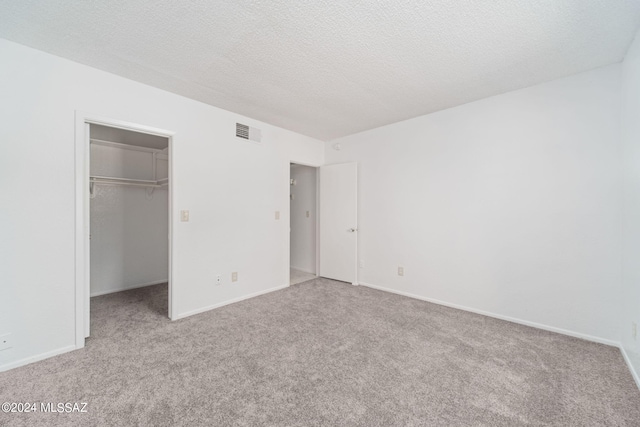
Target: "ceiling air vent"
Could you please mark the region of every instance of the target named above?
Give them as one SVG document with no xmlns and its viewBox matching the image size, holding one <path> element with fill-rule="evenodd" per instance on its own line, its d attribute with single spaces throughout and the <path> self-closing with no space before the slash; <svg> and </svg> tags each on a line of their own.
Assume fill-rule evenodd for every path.
<svg viewBox="0 0 640 427">
<path fill-rule="evenodd" d="M 236 135 L 237 137 L 245 139 L 256 142 L 261 142 L 261 130 L 257 128 L 251 127 L 240 123 L 236 123 Z"/>
</svg>

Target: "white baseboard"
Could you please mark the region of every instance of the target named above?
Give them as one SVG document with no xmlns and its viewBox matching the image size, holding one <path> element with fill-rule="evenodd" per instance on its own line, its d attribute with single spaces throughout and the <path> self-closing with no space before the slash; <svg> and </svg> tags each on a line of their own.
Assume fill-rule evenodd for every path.
<svg viewBox="0 0 640 427">
<path fill-rule="evenodd" d="M 177 320 L 208 311 L 248 299 L 276 291 L 284 289 L 289 287 L 289 283 L 285 285 L 279 286 L 271 288 L 261 291 L 236 298 L 219 303 L 193 310 L 183 313 L 179 314 L 171 320 Z"/>
<path fill-rule="evenodd" d="M 145 283 L 127 286 L 107 290 L 103 291 L 93 292 L 89 295 L 92 297 L 104 295 L 123 291 L 135 289 L 143 287 L 155 285 L 168 282 L 168 279 L 164 279 L 162 280 Z"/>
<path fill-rule="evenodd" d="M 405 292 L 366 283 L 359 282 L 360 285 L 374 289 L 392 293 L 424 301 L 482 315 L 532 327 L 561 334 L 615 347 L 620 347 L 620 343 L 616 341 L 577 332 L 551 326 L 529 321 L 511 317 L 476 309 L 456 304 L 425 297 Z"/>
<path fill-rule="evenodd" d="M 635 381 L 638 388 L 640 389 L 640 377 L 638 373 L 635 369 L 633 364 L 631 362 L 630 358 L 622 345 L 620 345 L 620 350 L 627 365 Z"/>
<path fill-rule="evenodd" d="M 0 365 L 0 372 L 8 371 L 8 370 L 23 366 L 46 359 L 77 349 L 76 345 L 71 345 L 65 347 L 22 359 L 2 365 Z"/>
</svg>

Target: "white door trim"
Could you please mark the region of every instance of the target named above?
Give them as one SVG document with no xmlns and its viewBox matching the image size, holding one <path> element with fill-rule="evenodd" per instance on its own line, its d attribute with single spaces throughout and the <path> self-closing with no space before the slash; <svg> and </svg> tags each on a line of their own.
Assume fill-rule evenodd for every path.
<svg viewBox="0 0 640 427">
<path fill-rule="evenodd" d="M 89 225 L 89 183 L 90 167 L 89 124 L 96 124 L 144 133 L 165 137 L 169 139 L 168 192 L 169 225 L 168 242 L 169 247 L 168 296 L 169 318 L 176 318 L 173 307 L 174 295 L 172 280 L 173 261 L 172 232 L 173 190 L 173 158 L 172 145 L 175 132 L 92 114 L 76 110 L 75 115 L 75 345 L 77 349 L 85 346 L 85 338 L 89 332 L 90 264 Z"/>
</svg>

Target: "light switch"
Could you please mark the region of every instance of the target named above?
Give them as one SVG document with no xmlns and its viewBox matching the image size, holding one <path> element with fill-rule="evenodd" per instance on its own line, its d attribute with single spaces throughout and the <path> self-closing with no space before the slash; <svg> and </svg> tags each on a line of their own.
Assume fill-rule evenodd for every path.
<svg viewBox="0 0 640 427">
<path fill-rule="evenodd" d="M 189 220 L 189 210 L 182 210 L 181 213 L 181 221 L 184 222 L 188 222 Z"/>
<path fill-rule="evenodd" d="M 277 211 L 275 213 L 275 219 L 278 220 L 280 219 L 280 213 L 281 212 Z"/>
</svg>

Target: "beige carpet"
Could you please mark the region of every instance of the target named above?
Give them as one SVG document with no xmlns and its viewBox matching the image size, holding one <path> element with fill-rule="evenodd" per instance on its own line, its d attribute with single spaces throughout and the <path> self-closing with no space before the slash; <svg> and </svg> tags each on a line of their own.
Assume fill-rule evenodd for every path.
<svg viewBox="0 0 640 427">
<path fill-rule="evenodd" d="M 292 268 L 290 268 L 290 285 L 293 285 L 305 282 L 316 278 L 316 275 Z"/>
<path fill-rule="evenodd" d="M 0 414 L 1 426 L 73 425 L 298 426 L 638 426 L 640 422 L 640 394 L 617 349 L 365 288 L 322 279 L 315 280 L 175 322 L 166 319 L 166 286 L 162 285 L 93 298 L 92 336 L 86 348 L 0 374 L 0 402 L 88 402 L 88 413 L 60 414 Z"/>
</svg>

